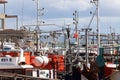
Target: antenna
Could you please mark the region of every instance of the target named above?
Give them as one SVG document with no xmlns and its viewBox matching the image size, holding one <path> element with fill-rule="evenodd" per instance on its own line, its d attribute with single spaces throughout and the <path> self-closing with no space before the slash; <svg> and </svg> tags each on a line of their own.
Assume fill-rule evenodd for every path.
<svg viewBox="0 0 120 80">
<path fill-rule="evenodd" d="M 22 17 L 21 23 L 23 27 L 23 21 L 24 9 L 24 0 L 22 0 L 22 16 L 21 19 Z"/>
</svg>

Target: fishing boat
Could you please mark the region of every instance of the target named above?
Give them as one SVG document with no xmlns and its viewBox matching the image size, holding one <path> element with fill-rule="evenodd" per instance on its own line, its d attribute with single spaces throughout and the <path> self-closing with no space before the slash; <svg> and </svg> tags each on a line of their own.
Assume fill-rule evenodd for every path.
<svg viewBox="0 0 120 80">
<path fill-rule="evenodd" d="M 0 46 L 1 44 L 0 51 L 0 79 L 3 80 L 20 80 L 27 79 L 32 80 L 36 79 L 45 80 L 49 80 L 66 79 L 67 75 L 70 77 L 68 79 L 72 77 L 71 74 L 73 73 L 71 68 L 74 64 L 76 68 L 76 64 L 78 64 L 79 62 L 80 61 L 75 62 L 80 58 L 73 55 L 72 56 L 71 50 L 67 49 L 64 49 L 61 51 L 65 53 L 63 54 L 58 52 L 56 48 L 54 47 L 55 48 L 41 47 L 40 49 L 39 42 L 39 37 L 38 35 L 39 33 L 35 31 L 29 31 L 23 26 L 22 28 L 18 29 L 18 16 L 16 15 L 7 15 L 5 12 L 5 6 L 4 9 L 4 13 L 0 14 L 1 22 L 2 27 L 0 31 Z M 5 19 L 7 18 L 16 18 L 16 29 L 6 29 L 5 23 Z M 0 0 L 0 4 L 4 4 L 4 7 L 7 2 L 7 1 L 4 0 Z M 32 36 L 36 38 L 36 40 L 32 39 L 34 38 L 31 39 Z M 79 75 L 81 75 L 80 71 L 78 71 Z M 84 52 L 82 51 L 80 50 L 80 53 Z M 72 57 L 75 57 L 73 60 Z M 69 43 L 69 38 L 68 41 Z M 67 33 L 69 33 L 68 31 Z M 69 45 L 68 43 L 67 45 Z M 75 71 L 77 70 L 75 69 Z"/>
<path fill-rule="evenodd" d="M 3 79 L 8 80 L 9 80 L 10 77 L 13 77 L 10 79 L 14 79 L 14 78 L 18 79 L 22 79 L 24 75 L 25 78 L 30 78 L 30 77 L 42 79 L 57 79 L 57 75 L 54 75 L 58 73 L 56 72 L 60 72 L 64 71 L 64 57 L 61 55 L 56 55 L 52 54 L 46 55 L 42 55 L 36 56 L 38 55 L 31 55 L 33 54 L 29 51 L 26 51 L 21 48 L 14 48 L 11 44 L 7 44 L 5 45 L 4 45 L 2 50 L 0 52 L 0 71 L 3 72 L 3 73 L 2 73 L 0 74 L 1 78 L 3 76 L 3 78 Z M 17 75 L 9 75 L 10 73 L 11 74 L 12 73 Z M 4 76 L 6 76 L 7 74 L 8 74 L 8 75 L 8 76 L 4 78 Z M 7 73 L 4 75 L 2 74 L 5 73 Z"/>
<path fill-rule="evenodd" d="M 26 29 L 26 26 L 22 26 L 19 30 L 18 27 L 18 16 L 16 15 L 7 15 L 5 12 L 5 6 L 4 9 L 4 13 L 0 14 L 1 24 L 2 26 L 0 30 L 0 76 L 0 80 L 37 80 L 35 79 L 44 80 L 70 80 L 73 78 L 77 79 L 76 80 L 80 79 L 93 80 L 97 80 L 98 78 L 95 64 L 93 63 L 98 55 L 98 44 L 93 44 L 87 45 L 88 44 L 87 39 L 89 35 L 87 34 L 83 36 L 86 37 L 86 44 L 85 46 L 80 46 L 79 43 L 79 34 L 77 34 L 77 29 L 74 38 L 76 38 L 77 44 L 78 45 L 73 46 L 70 42 L 70 28 L 65 28 L 66 33 L 65 31 L 63 34 L 66 38 L 65 42 L 66 47 L 62 48 L 63 47 L 58 47 L 54 44 L 57 43 L 54 38 L 55 38 L 55 33 L 60 32 L 58 31 L 49 31 L 50 35 L 49 36 L 52 37 L 52 40 L 46 43 L 47 45 L 44 45 L 44 43 L 40 42 L 39 43 L 40 33 L 39 31 L 31 31 Z M 100 48 L 100 53 L 104 53 L 105 62 L 106 60 L 105 75 L 106 79 L 116 80 L 120 80 L 118 78 L 119 71 L 115 70 L 119 67 L 118 60 L 119 60 L 119 56 L 116 52 L 116 46 L 107 45 L 107 47 L 105 44 L 101 46 L 104 48 Z M 5 19 L 7 18 L 16 18 L 16 29 L 7 29 L 5 25 Z M 4 4 L 4 6 L 8 2 L 4 0 L 0 0 L 0 4 Z M 38 22 L 36 26 L 38 29 L 39 27 Z M 111 58 L 115 59 L 111 62 L 110 60 Z M 86 31 L 90 28 L 85 28 Z M 48 46 L 48 43 L 49 44 L 53 46 Z M 118 53 L 119 49 L 117 49 L 117 53 Z M 37 14 L 37 20 L 38 18 L 39 14 L 38 16 Z M 98 35 L 94 35 L 92 36 L 96 36 Z M 63 31 L 63 28 L 62 30 L 59 31 Z M 48 34 L 47 37 L 48 38 Z"/>
<path fill-rule="evenodd" d="M 5 19 L 8 18 L 16 18 L 16 26 L 18 26 L 17 18 L 19 18 L 15 15 L 7 15 L 6 13 L 2 13 L 1 15 L 0 13 L 1 23 L 2 21 L 1 25 L 2 25 L 0 32 L 0 46 L 1 44 L 0 51 L 0 80 L 20 80 L 27 79 L 32 80 L 36 79 L 45 80 L 51 80 L 49 79 L 55 80 L 53 79 L 57 80 L 59 76 L 58 77 L 58 73 L 66 71 L 65 70 L 65 66 L 64 61 L 65 63 L 64 55 L 59 55 L 53 52 L 46 52 L 46 49 L 44 48 L 39 49 L 39 51 L 36 51 L 36 45 L 34 45 L 34 41 L 31 40 L 27 38 L 29 36 L 30 32 L 27 31 L 23 28 L 19 30 L 18 29 L 6 29 L 5 24 Z M 0 0 L 0 4 L 4 4 L 4 7 L 7 2 L 8 1 L 3 0 Z M 5 6 L 4 9 L 5 11 Z"/>
</svg>

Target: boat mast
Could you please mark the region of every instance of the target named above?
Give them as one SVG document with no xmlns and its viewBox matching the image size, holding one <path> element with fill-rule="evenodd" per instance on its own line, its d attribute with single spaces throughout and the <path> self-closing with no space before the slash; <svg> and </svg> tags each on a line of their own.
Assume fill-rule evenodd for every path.
<svg viewBox="0 0 120 80">
<path fill-rule="evenodd" d="M 37 0 L 37 27 L 36 25 L 37 29 L 36 32 L 37 30 L 37 44 L 36 51 L 38 52 L 40 48 L 39 43 L 40 45 L 40 42 L 39 37 L 40 39 L 39 34 L 39 29 L 40 31 L 38 21 L 38 16 L 39 4 L 39 0 Z"/>
<path fill-rule="evenodd" d="M 75 24 L 75 31 L 74 38 L 76 38 L 76 41 L 77 45 L 76 48 L 77 46 L 77 51 L 76 58 L 78 56 L 79 52 L 79 33 L 80 31 L 78 29 L 78 20 L 79 22 L 78 11 L 76 9 L 75 12 L 73 14 L 73 22 L 74 20 L 73 24 Z"/>
<path fill-rule="evenodd" d="M 97 5 L 96 3 L 97 13 L 97 26 L 98 38 L 98 54 L 101 54 L 99 53 L 100 43 L 100 30 L 99 17 L 99 0 L 96 0 L 97 2 L 96 1 Z"/>
<path fill-rule="evenodd" d="M 37 7 L 36 6 L 37 10 L 36 8 L 37 12 L 37 16 L 36 23 L 37 21 L 36 28 L 36 32 L 37 38 L 36 45 L 37 43 L 36 48 L 37 53 L 41 47 L 40 44 L 40 35 L 38 34 L 40 34 L 39 21 L 39 16 L 43 16 L 41 15 L 45 14 L 40 12 L 44 10 L 44 8 L 40 9 L 39 5 L 39 3 L 40 5 L 39 0 L 37 0 L 37 5 L 36 3 Z M 36 0 L 32 0 L 34 1 Z M 41 21 L 40 20 L 40 22 L 41 22 Z M 44 23 L 44 22 L 43 21 L 43 23 Z"/>
<path fill-rule="evenodd" d="M 75 29 L 76 39 L 77 45 L 78 43 L 78 18 L 79 20 L 78 16 L 78 13 L 75 9 L 75 12 L 73 14 L 74 17 L 73 18 L 74 22 L 72 23 L 75 24 Z"/>
<path fill-rule="evenodd" d="M 94 3 L 96 7 L 96 9 L 97 15 L 96 13 L 97 19 L 97 31 L 96 29 L 97 33 L 97 44 L 98 52 L 97 50 L 99 56 L 99 54 L 100 42 L 100 25 L 99 20 L 100 22 L 99 13 L 99 0 L 91 0 L 91 3 Z"/>
</svg>

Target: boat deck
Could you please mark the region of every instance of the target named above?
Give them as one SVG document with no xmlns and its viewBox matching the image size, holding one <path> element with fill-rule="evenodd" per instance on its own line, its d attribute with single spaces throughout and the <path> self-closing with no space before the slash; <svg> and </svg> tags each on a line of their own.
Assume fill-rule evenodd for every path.
<svg viewBox="0 0 120 80">
<path fill-rule="evenodd" d="M 0 70 L 0 80 L 60 80 L 58 79 L 44 79 L 39 77 L 35 77 L 26 75 L 24 75 L 13 73 L 1 72 Z"/>
</svg>

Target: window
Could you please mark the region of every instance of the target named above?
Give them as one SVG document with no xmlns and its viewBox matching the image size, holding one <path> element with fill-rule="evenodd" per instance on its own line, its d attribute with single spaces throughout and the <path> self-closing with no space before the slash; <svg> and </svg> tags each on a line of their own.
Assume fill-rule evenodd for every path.
<svg viewBox="0 0 120 80">
<path fill-rule="evenodd" d="M 12 62 L 12 59 L 10 57 L 9 61 Z"/>
</svg>

